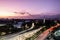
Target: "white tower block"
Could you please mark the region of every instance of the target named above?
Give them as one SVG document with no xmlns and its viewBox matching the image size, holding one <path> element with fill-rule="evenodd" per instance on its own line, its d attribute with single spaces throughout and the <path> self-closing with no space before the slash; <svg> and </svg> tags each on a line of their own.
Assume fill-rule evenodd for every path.
<svg viewBox="0 0 60 40">
<path fill-rule="evenodd" d="M 43 20 L 43 23 L 45 23 L 45 17 Z"/>
</svg>

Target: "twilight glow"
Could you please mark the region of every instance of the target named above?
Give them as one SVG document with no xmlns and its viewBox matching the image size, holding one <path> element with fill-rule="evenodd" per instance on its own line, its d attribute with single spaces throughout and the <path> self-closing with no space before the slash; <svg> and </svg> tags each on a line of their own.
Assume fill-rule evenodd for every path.
<svg viewBox="0 0 60 40">
<path fill-rule="evenodd" d="M 21 16 L 21 15 L 16 13 L 16 14 L 13 12 L 26 12 L 24 11 L 28 12 L 33 15 L 39 14 L 43 14 L 41 13 L 50 15 L 59 14 L 60 12 L 60 0 L 0 0 L 0 17 L 15 16 Z"/>
</svg>

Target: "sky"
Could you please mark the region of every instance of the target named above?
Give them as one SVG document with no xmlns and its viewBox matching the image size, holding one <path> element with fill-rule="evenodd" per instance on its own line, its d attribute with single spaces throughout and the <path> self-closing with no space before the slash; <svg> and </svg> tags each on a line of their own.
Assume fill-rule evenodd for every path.
<svg viewBox="0 0 60 40">
<path fill-rule="evenodd" d="M 16 15 L 20 16 L 19 15 L 18 13 L 15 14 L 14 12 L 28 12 L 33 15 L 39 14 L 43 14 L 50 15 L 59 14 L 60 12 L 60 0 L 0 0 L 0 17 L 7 16 L 18 16 Z"/>
</svg>

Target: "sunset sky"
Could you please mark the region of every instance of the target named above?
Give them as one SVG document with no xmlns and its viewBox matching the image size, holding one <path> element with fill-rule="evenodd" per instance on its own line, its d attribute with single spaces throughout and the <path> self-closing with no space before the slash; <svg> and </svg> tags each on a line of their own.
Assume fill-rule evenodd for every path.
<svg viewBox="0 0 60 40">
<path fill-rule="evenodd" d="M 3 16 L 14 16 L 18 15 L 19 16 L 17 13 L 15 14 L 14 12 L 26 12 L 24 11 L 28 12 L 33 15 L 38 14 L 43 14 L 41 13 L 51 15 L 55 14 L 59 14 L 60 12 L 60 0 L 0 0 L 0 14 L 1 18 Z"/>
</svg>

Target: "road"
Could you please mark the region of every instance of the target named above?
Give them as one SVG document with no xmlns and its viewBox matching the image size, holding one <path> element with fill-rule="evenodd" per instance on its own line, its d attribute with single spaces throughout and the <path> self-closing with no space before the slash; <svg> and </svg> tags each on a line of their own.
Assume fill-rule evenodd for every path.
<svg viewBox="0 0 60 40">
<path fill-rule="evenodd" d="M 34 28 L 34 24 L 32 27 L 28 29 L 18 33 L 14 34 L 12 34 L 0 37 L 0 40 L 16 40 L 17 39 L 20 40 L 24 37 L 21 38 L 22 35 L 24 36 L 25 35 L 28 37 L 26 34 L 30 35 L 31 33 L 31 35 L 35 33 L 44 27 L 41 27 L 38 29 L 31 31 L 30 33 L 29 29 L 30 30 Z M 28 32 L 25 31 L 27 31 L 29 31 L 29 33 Z M 25 32 L 27 33 L 23 33 Z M 22 33 L 24 34 L 20 34 Z M 24 40 L 24 39 L 23 38 L 23 40 Z M 20 38 L 20 39 L 19 39 L 19 38 Z"/>
<path fill-rule="evenodd" d="M 59 25 L 60 27 L 60 24 L 58 22 L 57 25 L 53 26 L 50 26 L 52 27 L 48 29 L 38 36 L 35 40 L 44 40 L 48 35 L 50 30 L 50 32 L 52 32 L 54 28 L 58 27 Z"/>
</svg>

